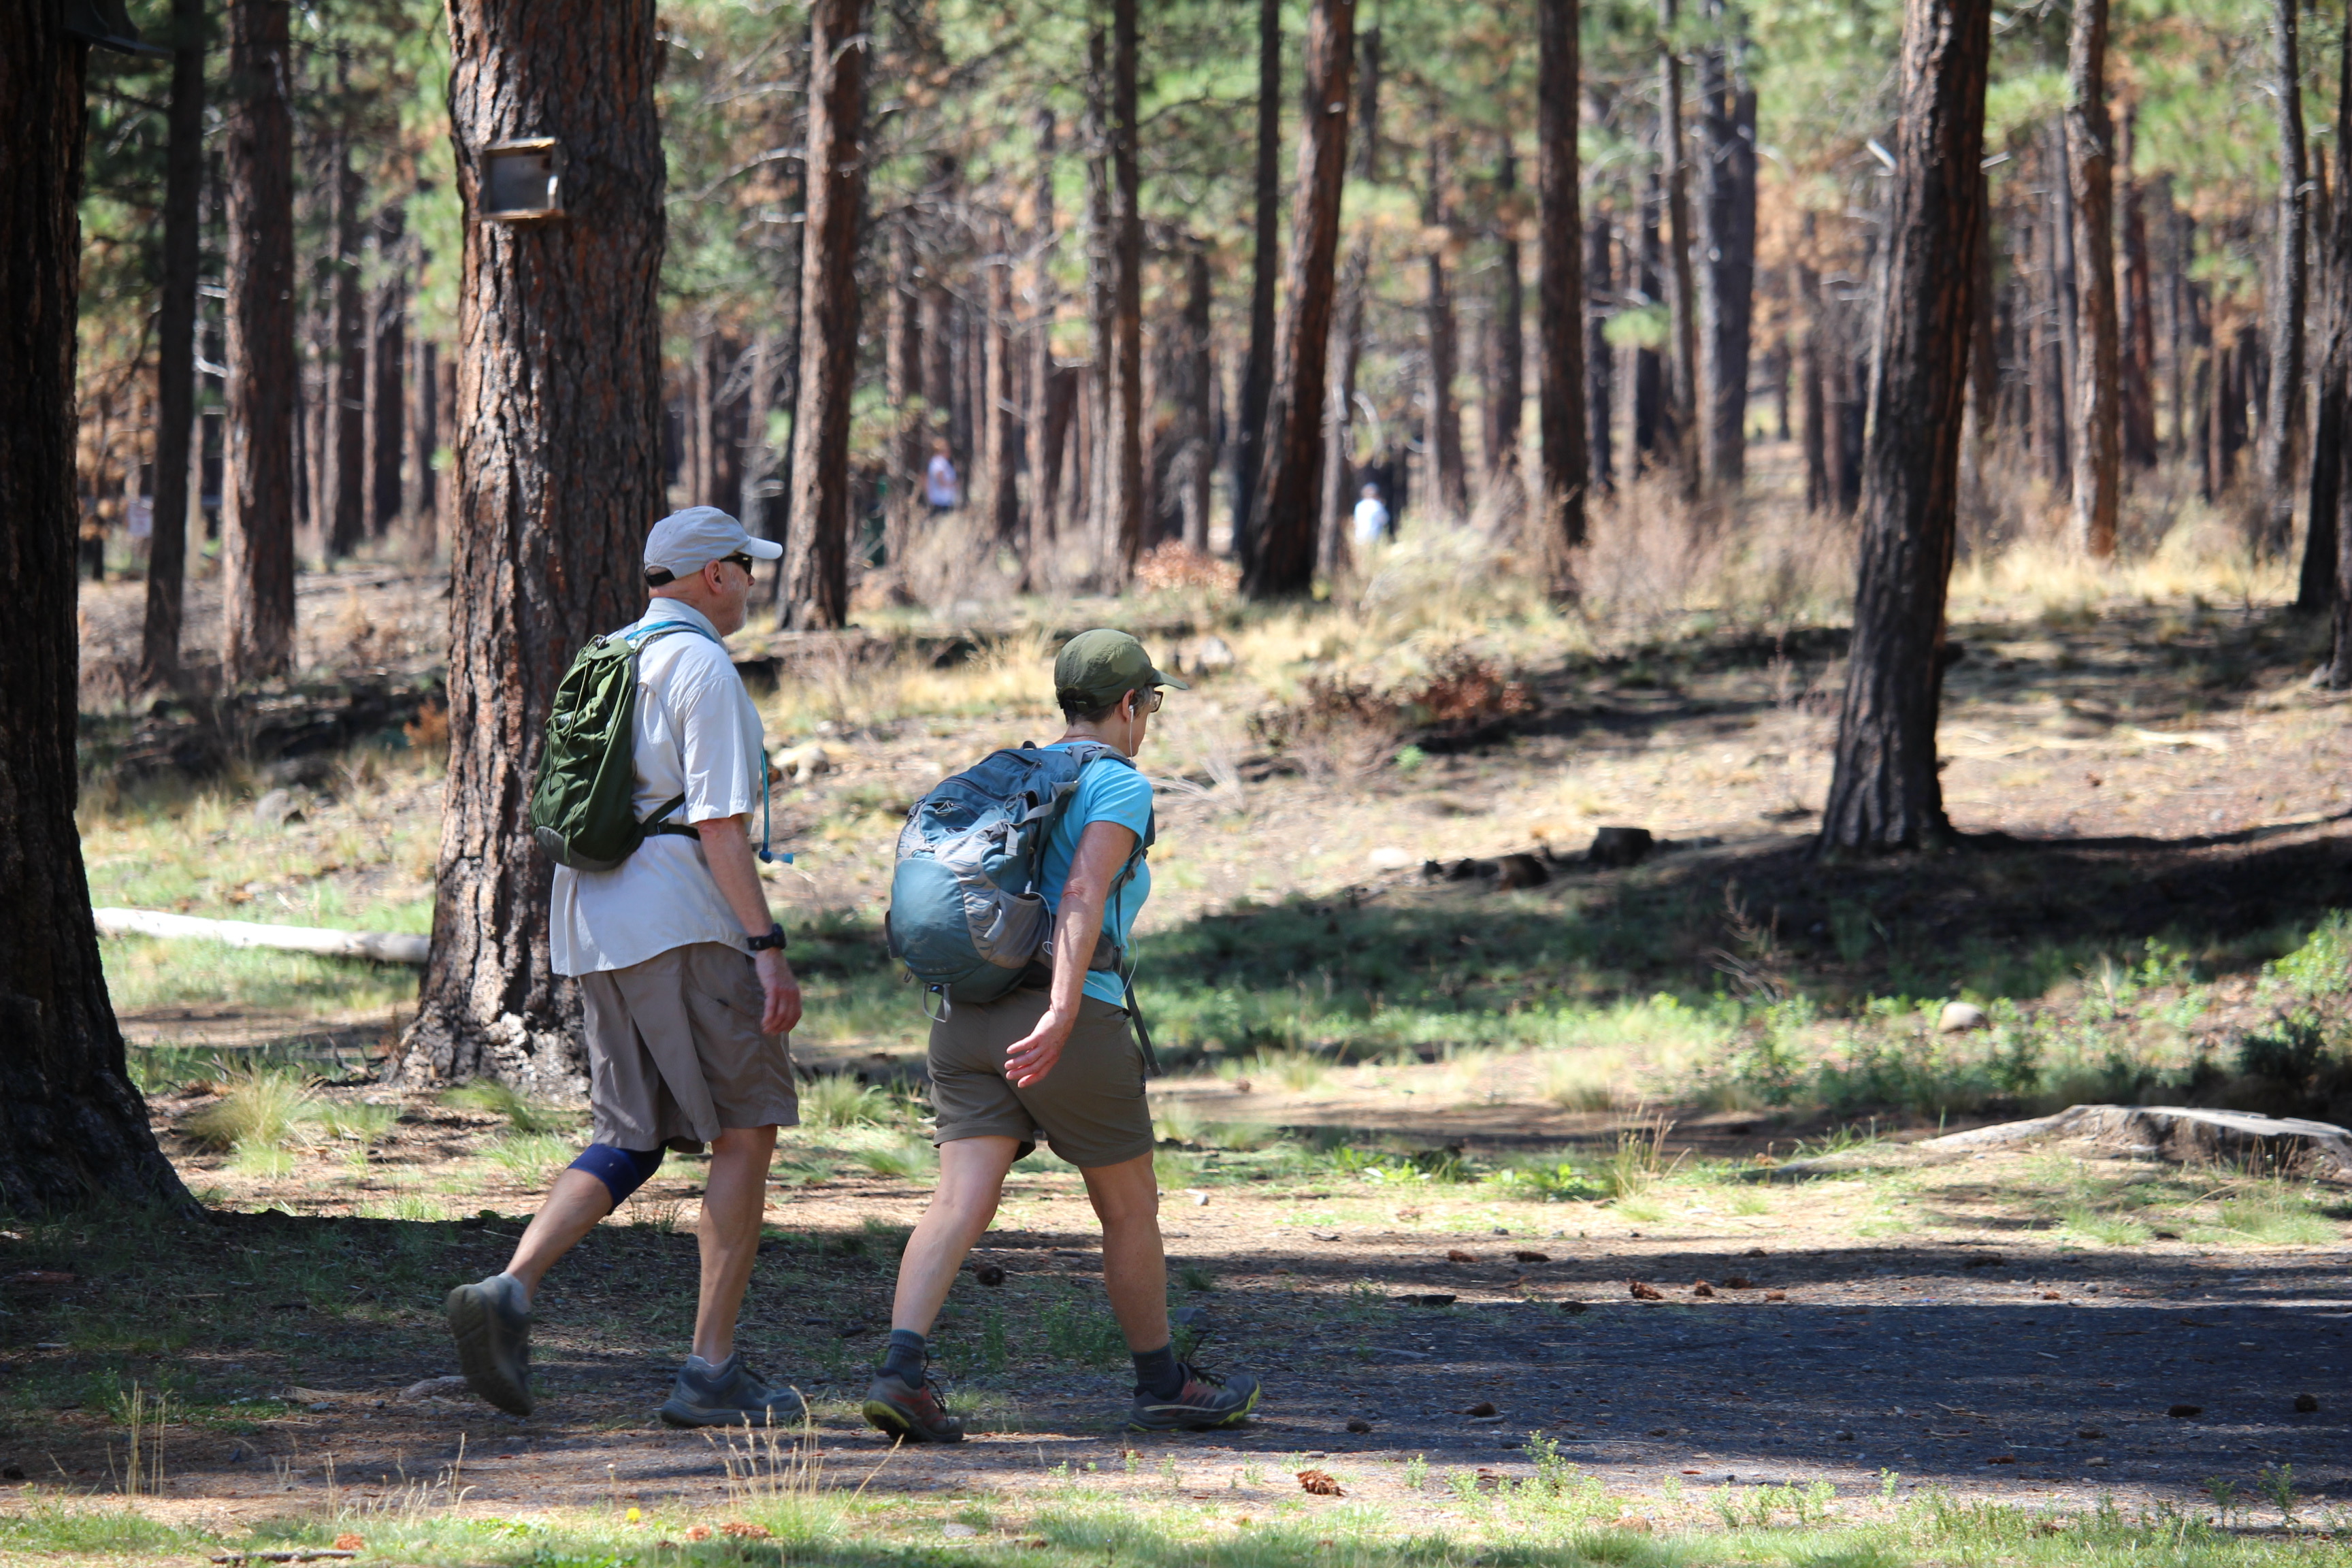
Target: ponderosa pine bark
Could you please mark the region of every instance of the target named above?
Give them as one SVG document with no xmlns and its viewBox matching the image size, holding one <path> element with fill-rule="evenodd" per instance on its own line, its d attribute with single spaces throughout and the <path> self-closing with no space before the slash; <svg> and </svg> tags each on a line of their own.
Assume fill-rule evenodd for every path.
<svg viewBox="0 0 2352 1568">
<path fill-rule="evenodd" d="M 885 524 L 885 554 L 888 566 L 902 573 L 924 508 L 923 481 L 928 461 L 927 420 L 921 394 L 923 345 L 917 242 L 912 221 L 901 221 L 894 236 L 885 344 L 885 391 L 891 408 L 893 428 L 889 443 L 888 502 Z"/>
<path fill-rule="evenodd" d="M 1012 237 L 1008 229 L 998 232 L 996 249 L 982 264 L 986 305 L 984 389 L 981 415 L 981 453 L 973 498 L 979 514 L 999 543 L 1010 546 L 1017 542 L 1018 513 L 1017 475 L 1019 465 L 1013 414 L 1018 380 L 1013 356 Z"/>
<path fill-rule="evenodd" d="M 2136 468 L 2153 468 L 2158 458 L 2155 406 L 2156 363 L 2153 291 L 2143 188 L 2133 171 L 2137 110 L 2126 109 L 2118 146 L 2120 281 L 2117 301 L 2118 336 L 2118 398 L 2123 462 Z"/>
<path fill-rule="evenodd" d="M 146 1107 L 128 1075 L 124 1045 L 107 994 L 76 821 L 78 678 L 75 370 L 87 45 L 62 33 L 63 8 L 44 0 L 0 0 L 0 112 L 10 131 L 0 142 L 0 205 L 10 236 L 0 250 L 0 361 L 10 372 L 0 379 L 0 565 L 17 616 L 8 678 L 0 689 L 0 876 L 12 893 L 0 913 L 0 1212 L 30 1213 L 112 1196 L 191 1201 L 150 1133 Z"/>
<path fill-rule="evenodd" d="M 524 0 L 451 0 L 449 113 L 464 216 L 451 552 L 450 740 L 431 952 L 400 1072 L 412 1082 L 492 1077 L 530 1092 L 573 1094 L 585 1088 L 576 989 L 552 973 L 548 930 L 551 868 L 530 840 L 527 802 L 555 690 L 572 658 L 590 636 L 626 625 L 643 611 L 642 546 L 648 527 L 665 511 L 658 281 L 664 240 L 664 167 L 653 91 L 658 51 L 653 0 L 551 10 Z M 554 136 L 565 150 L 562 218 L 509 223 L 481 218 L 485 149 L 504 141 Z"/>
<path fill-rule="evenodd" d="M 1423 211 L 1423 234 L 1443 237 L 1424 255 L 1425 292 L 1423 305 L 1428 417 L 1426 429 L 1432 486 L 1438 504 L 1458 519 L 1467 513 L 1468 500 L 1460 406 L 1454 387 L 1459 366 L 1459 337 L 1445 251 L 1450 240 L 1450 214 L 1444 197 L 1446 133 L 1433 132 L 1428 150 L 1428 183 Z"/>
<path fill-rule="evenodd" d="M 1252 515 L 1265 457 L 1261 447 L 1266 407 L 1272 384 L 1276 326 L 1276 261 L 1280 225 L 1278 162 L 1281 67 L 1281 0 L 1260 0 L 1258 24 L 1258 85 L 1254 174 L 1254 226 L 1248 340 L 1242 376 L 1234 448 L 1233 548 L 1246 574 L 1255 560 L 1258 520 Z"/>
<path fill-rule="evenodd" d="M 1488 482 L 1508 485 L 1519 470 L 1524 396 L 1523 289 L 1516 151 L 1508 132 L 1500 139 L 1496 167 L 1496 187 L 1502 216 L 1496 226 L 1496 285 L 1492 304 L 1494 332 L 1493 411 L 1486 424 L 1490 436 L 1486 456 Z"/>
<path fill-rule="evenodd" d="M 2352 426 L 2352 173 L 2340 153 L 2326 217 L 2322 282 L 2324 291 L 2323 329 L 2315 383 L 2315 420 L 2310 479 L 2307 531 L 2295 608 L 2308 614 L 2336 605 L 2336 647 L 2330 667 L 2330 685 L 2338 689 L 2352 685 L 2352 646 L 2346 636 L 2352 624 L 2338 586 L 2338 570 L 2352 572 L 2352 557 L 2339 515 L 2347 487 L 2343 483 L 2343 447 Z M 2352 38 L 2339 52 L 2339 84 L 2336 129 L 2339 150 L 2352 145 L 2344 139 L 2352 136 Z"/>
<path fill-rule="evenodd" d="M 299 388 L 295 338 L 292 133 L 290 102 L 289 0 L 233 0 L 228 9 L 230 104 L 225 165 L 227 192 L 227 353 L 226 463 L 222 531 L 225 677 L 234 683 L 285 675 L 292 665 L 295 619 L 294 432 Z"/>
<path fill-rule="evenodd" d="M 1037 161 L 1031 238 L 1034 257 L 1032 281 L 1033 318 L 1029 340 L 1028 398 L 1024 426 L 1029 482 L 1023 510 L 1021 588 L 1036 587 L 1044 567 L 1044 552 L 1052 545 L 1060 450 L 1051 439 L 1049 405 L 1055 370 L 1052 331 L 1059 300 L 1052 262 L 1056 237 L 1055 184 L 1057 121 L 1051 106 L 1040 106 L 1034 115 Z"/>
<path fill-rule="evenodd" d="M 1817 853 L 1831 854 L 1939 847 L 1952 841 L 1941 798 L 1935 742 L 1946 642 L 1946 598 L 1955 544 L 1959 445 L 1977 278 L 1977 229 L 1988 220 L 1981 167 L 1992 0 L 1906 0 L 1900 73 L 1900 110 L 1885 275 L 1865 467 L 1863 534 L 1847 683 Z"/>
<path fill-rule="evenodd" d="M 1538 47 L 1537 93 L 1538 279 L 1538 415 L 1541 489 L 1530 510 L 1530 557 L 1553 594 L 1565 595 L 1574 590 L 1570 553 L 1584 543 L 1590 480 L 1584 411 L 1584 285 L 1582 272 L 1579 141 L 1580 77 L 1579 0 L 1538 0 L 1537 26 Z"/>
<path fill-rule="evenodd" d="M 1107 558 L 1101 565 L 1105 586 L 1115 593 L 1125 590 L 1141 550 L 1145 522 L 1142 439 L 1144 372 L 1141 316 L 1141 225 L 1139 191 L 1138 0 L 1111 0 L 1110 72 L 1107 125 L 1109 138 L 1111 280 L 1110 360 L 1103 405 L 1109 422 L 1104 436 Z"/>
<path fill-rule="evenodd" d="M 405 204 L 394 201 L 377 218 L 377 253 L 381 276 L 373 305 L 370 351 L 371 389 L 368 441 L 370 532 L 377 540 L 388 536 L 404 508 L 403 459 L 406 433 L 407 304 L 407 246 Z"/>
<path fill-rule="evenodd" d="M 148 688 L 174 685 L 179 678 L 194 391 L 194 332 L 200 260 L 200 201 L 203 169 L 205 20 L 203 0 L 173 0 L 172 95 L 169 105 L 161 289 L 157 308 L 158 387 L 152 532 L 146 588 L 140 684 Z"/>
<path fill-rule="evenodd" d="M 1363 319 L 1370 261 L 1370 236 L 1360 232 L 1351 240 L 1341 276 L 1328 406 L 1318 570 L 1335 578 L 1351 556 L 1350 517 L 1356 496 L 1352 470 L 1354 402 L 1363 341 Z M 1381 67 L 1381 31 L 1374 26 L 1359 36 L 1358 100 L 1350 175 L 1369 185 L 1378 179 Z M 1516 237 L 1507 241 L 1506 265 L 1517 268 Z"/>
<path fill-rule="evenodd" d="M 1612 490 L 1613 356 L 1606 338 L 1607 307 L 1614 287 L 1610 218 L 1597 212 L 1586 224 L 1583 283 L 1586 294 L 1584 335 L 1585 417 L 1591 491 L 1598 496 Z"/>
<path fill-rule="evenodd" d="M 2105 68 L 2108 30 L 2108 0 L 2074 0 L 2070 36 L 2065 145 L 2072 194 L 2079 342 L 2071 392 L 2073 477 L 2072 528 L 2074 546 L 2095 559 L 2109 559 L 2116 552 L 2121 441 L 2117 393 L 2118 331 L 2112 233 L 2113 130 L 2106 103 Z"/>
<path fill-rule="evenodd" d="M 1168 468 L 1169 494 L 1160 503 L 1163 511 L 1172 506 L 1180 519 L 1179 538 L 1187 548 L 1206 553 L 1212 483 L 1215 465 L 1212 418 L 1213 367 L 1212 280 L 1207 253 L 1196 243 L 1186 250 L 1184 306 L 1169 358 L 1171 371 L 1168 399 L 1175 412 L 1171 429 L 1173 455 Z"/>
<path fill-rule="evenodd" d="M 348 139 L 339 136 L 332 150 L 334 256 L 331 260 L 334 362 L 326 371 L 327 402 L 322 469 L 327 476 L 320 502 L 328 555 L 339 558 L 355 552 L 365 537 L 365 361 L 366 326 L 362 302 L 360 206 L 365 194 L 362 178 L 352 161 Z"/>
<path fill-rule="evenodd" d="M 1244 567 L 1244 590 L 1255 598 L 1297 596 L 1310 591 L 1317 553 L 1328 338 L 1334 307 L 1336 260 L 1348 140 L 1349 85 L 1354 54 L 1354 0 L 1313 0 L 1306 40 L 1301 132 L 1297 164 L 1293 237 L 1286 270 L 1274 384 L 1265 416 L 1254 515 L 1258 521 L 1258 546 Z"/>
<path fill-rule="evenodd" d="M 2303 418 L 2304 344 L 2307 287 L 2308 178 L 2299 58 L 2299 0 L 2275 0 L 2273 20 L 2275 77 L 2272 88 L 2277 116 L 2279 182 L 2274 203 L 2273 247 L 2265 309 L 2269 375 L 2258 458 L 2263 511 L 2258 548 L 2273 557 L 2287 550 L 2292 535 Z"/>
<path fill-rule="evenodd" d="M 810 51 L 805 143 L 807 192 L 802 274 L 801 354 L 785 574 L 788 624 L 796 629 L 839 628 L 847 619 L 851 474 L 848 448 L 859 331 L 860 300 L 855 267 L 864 222 L 868 170 L 862 142 L 866 99 L 866 0 L 815 0 L 810 8 Z"/>
</svg>

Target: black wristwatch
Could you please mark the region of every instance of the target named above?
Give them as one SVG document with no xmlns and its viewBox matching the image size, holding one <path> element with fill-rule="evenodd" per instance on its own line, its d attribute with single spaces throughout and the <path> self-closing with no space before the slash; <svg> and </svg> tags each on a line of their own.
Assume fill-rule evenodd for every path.
<svg viewBox="0 0 2352 1568">
<path fill-rule="evenodd" d="M 786 930 L 779 923 L 774 923 L 768 933 L 747 938 L 747 946 L 755 952 L 765 951 L 782 951 L 787 945 Z"/>
</svg>

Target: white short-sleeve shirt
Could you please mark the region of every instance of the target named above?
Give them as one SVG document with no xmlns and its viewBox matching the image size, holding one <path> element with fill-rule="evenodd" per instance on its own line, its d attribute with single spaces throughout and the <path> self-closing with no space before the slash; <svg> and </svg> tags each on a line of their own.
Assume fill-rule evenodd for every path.
<svg viewBox="0 0 2352 1568">
<path fill-rule="evenodd" d="M 677 600 L 656 598 L 638 626 L 680 621 L 693 629 L 663 634 L 641 645 L 635 730 L 636 780 L 634 806 L 641 822 L 678 795 L 686 803 L 664 820 L 685 825 L 752 813 L 760 808 L 766 765 L 760 717 L 711 622 L 698 611 Z M 683 945 L 714 941 L 749 952 L 742 926 L 715 885 L 699 838 L 656 833 L 617 868 L 598 873 L 557 867 L 552 889 L 551 960 L 558 973 L 572 975 L 624 968 Z"/>
</svg>

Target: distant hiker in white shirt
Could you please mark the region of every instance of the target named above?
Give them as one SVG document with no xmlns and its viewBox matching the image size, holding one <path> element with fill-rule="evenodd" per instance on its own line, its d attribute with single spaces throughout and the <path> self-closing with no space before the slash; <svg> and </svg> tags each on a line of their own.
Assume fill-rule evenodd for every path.
<svg viewBox="0 0 2352 1568">
<path fill-rule="evenodd" d="M 469 1387 L 494 1405 L 528 1415 L 530 1301 L 547 1270 L 655 1173 L 667 1151 L 711 1152 L 698 1227 L 702 1279 L 692 1350 L 659 1414 L 675 1426 L 801 1422 L 801 1399 L 751 1373 L 734 1347 L 734 1327 L 759 1242 L 768 1171 L 778 1129 L 799 1120 L 786 1036 L 802 1017 L 802 998 L 758 874 L 746 822 L 763 804 L 762 725 L 720 638 L 743 626 L 755 563 L 779 559 L 781 544 L 750 537 L 735 519 L 713 507 L 694 507 L 661 520 L 647 537 L 643 562 L 650 600 L 645 617 L 621 634 L 638 643 L 633 815 L 641 822 L 663 816 L 639 847 L 607 870 L 555 869 L 551 932 L 553 968 L 579 981 L 590 1069 L 593 1142 L 556 1180 L 502 1274 L 451 1291 L 446 1310 Z"/>
<path fill-rule="evenodd" d="M 1387 537 L 1391 521 L 1390 512 L 1382 502 L 1377 484 L 1366 483 L 1362 488 L 1360 500 L 1353 510 L 1353 531 L 1355 543 L 1360 547 L 1367 547 Z"/>
<path fill-rule="evenodd" d="M 937 440 L 925 474 L 925 500 L 932 510 L 950 510 L 960 505 L 960 480 L 945 439 Z"/>
</svg>

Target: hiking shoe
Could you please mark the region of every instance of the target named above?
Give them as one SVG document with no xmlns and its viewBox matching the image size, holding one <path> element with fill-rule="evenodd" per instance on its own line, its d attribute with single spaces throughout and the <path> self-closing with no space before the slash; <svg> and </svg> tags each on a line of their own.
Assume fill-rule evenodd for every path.
<svg viewBox="0 0 2352 1568">
<path fill-rule="evenodd" d="M 518 1416 L 530 1416 L 535 1405 L 529 1384 L 531 1313 L 520 1281 L 503 1274 L 452 1289 L 445 1300 L 445 1311 L 468 1389 L 493 1405 Z"/>
<path fill-rule="evenodd" d="M 1255 1375 L 1241 1372 L 1223 1378 L 1187 1364 L 1181 1367 L 1186 1381 L 1175 1395 L 1161 1399 L 1141 1391 L 1136 1395 L 1128 1422 L 1131 1429 L 1150 1431 L 1213 1429 L 1239 1424 L 1251 1413 L 1262 1393 L 1260 1382 Z"/>
<path fill-rule="evenodd" d="M 781 1426 L 802 1425 L 807 1415 L 805 1403 L 796 1390 L 772 1388 L 744 1365 L 740 1351 L 715 1366 L 691 1354 L 675 1380 L 670 1395 L 657 1410 L 662 1421 L 674 1427 L 725 1426 Z"/>
<path fill-rule="evenodd" d="M 963 1421 L 947 1411 L 937 1384 L 927 1376 L 919 1385 L 910 1384 L 896 1373 L 878 1372 L 870 1386 L 861 1411 L 869 1424 L 887 1435 L 912 1442 L 954 1443 L 963 1440 Z"/>
</svg>

